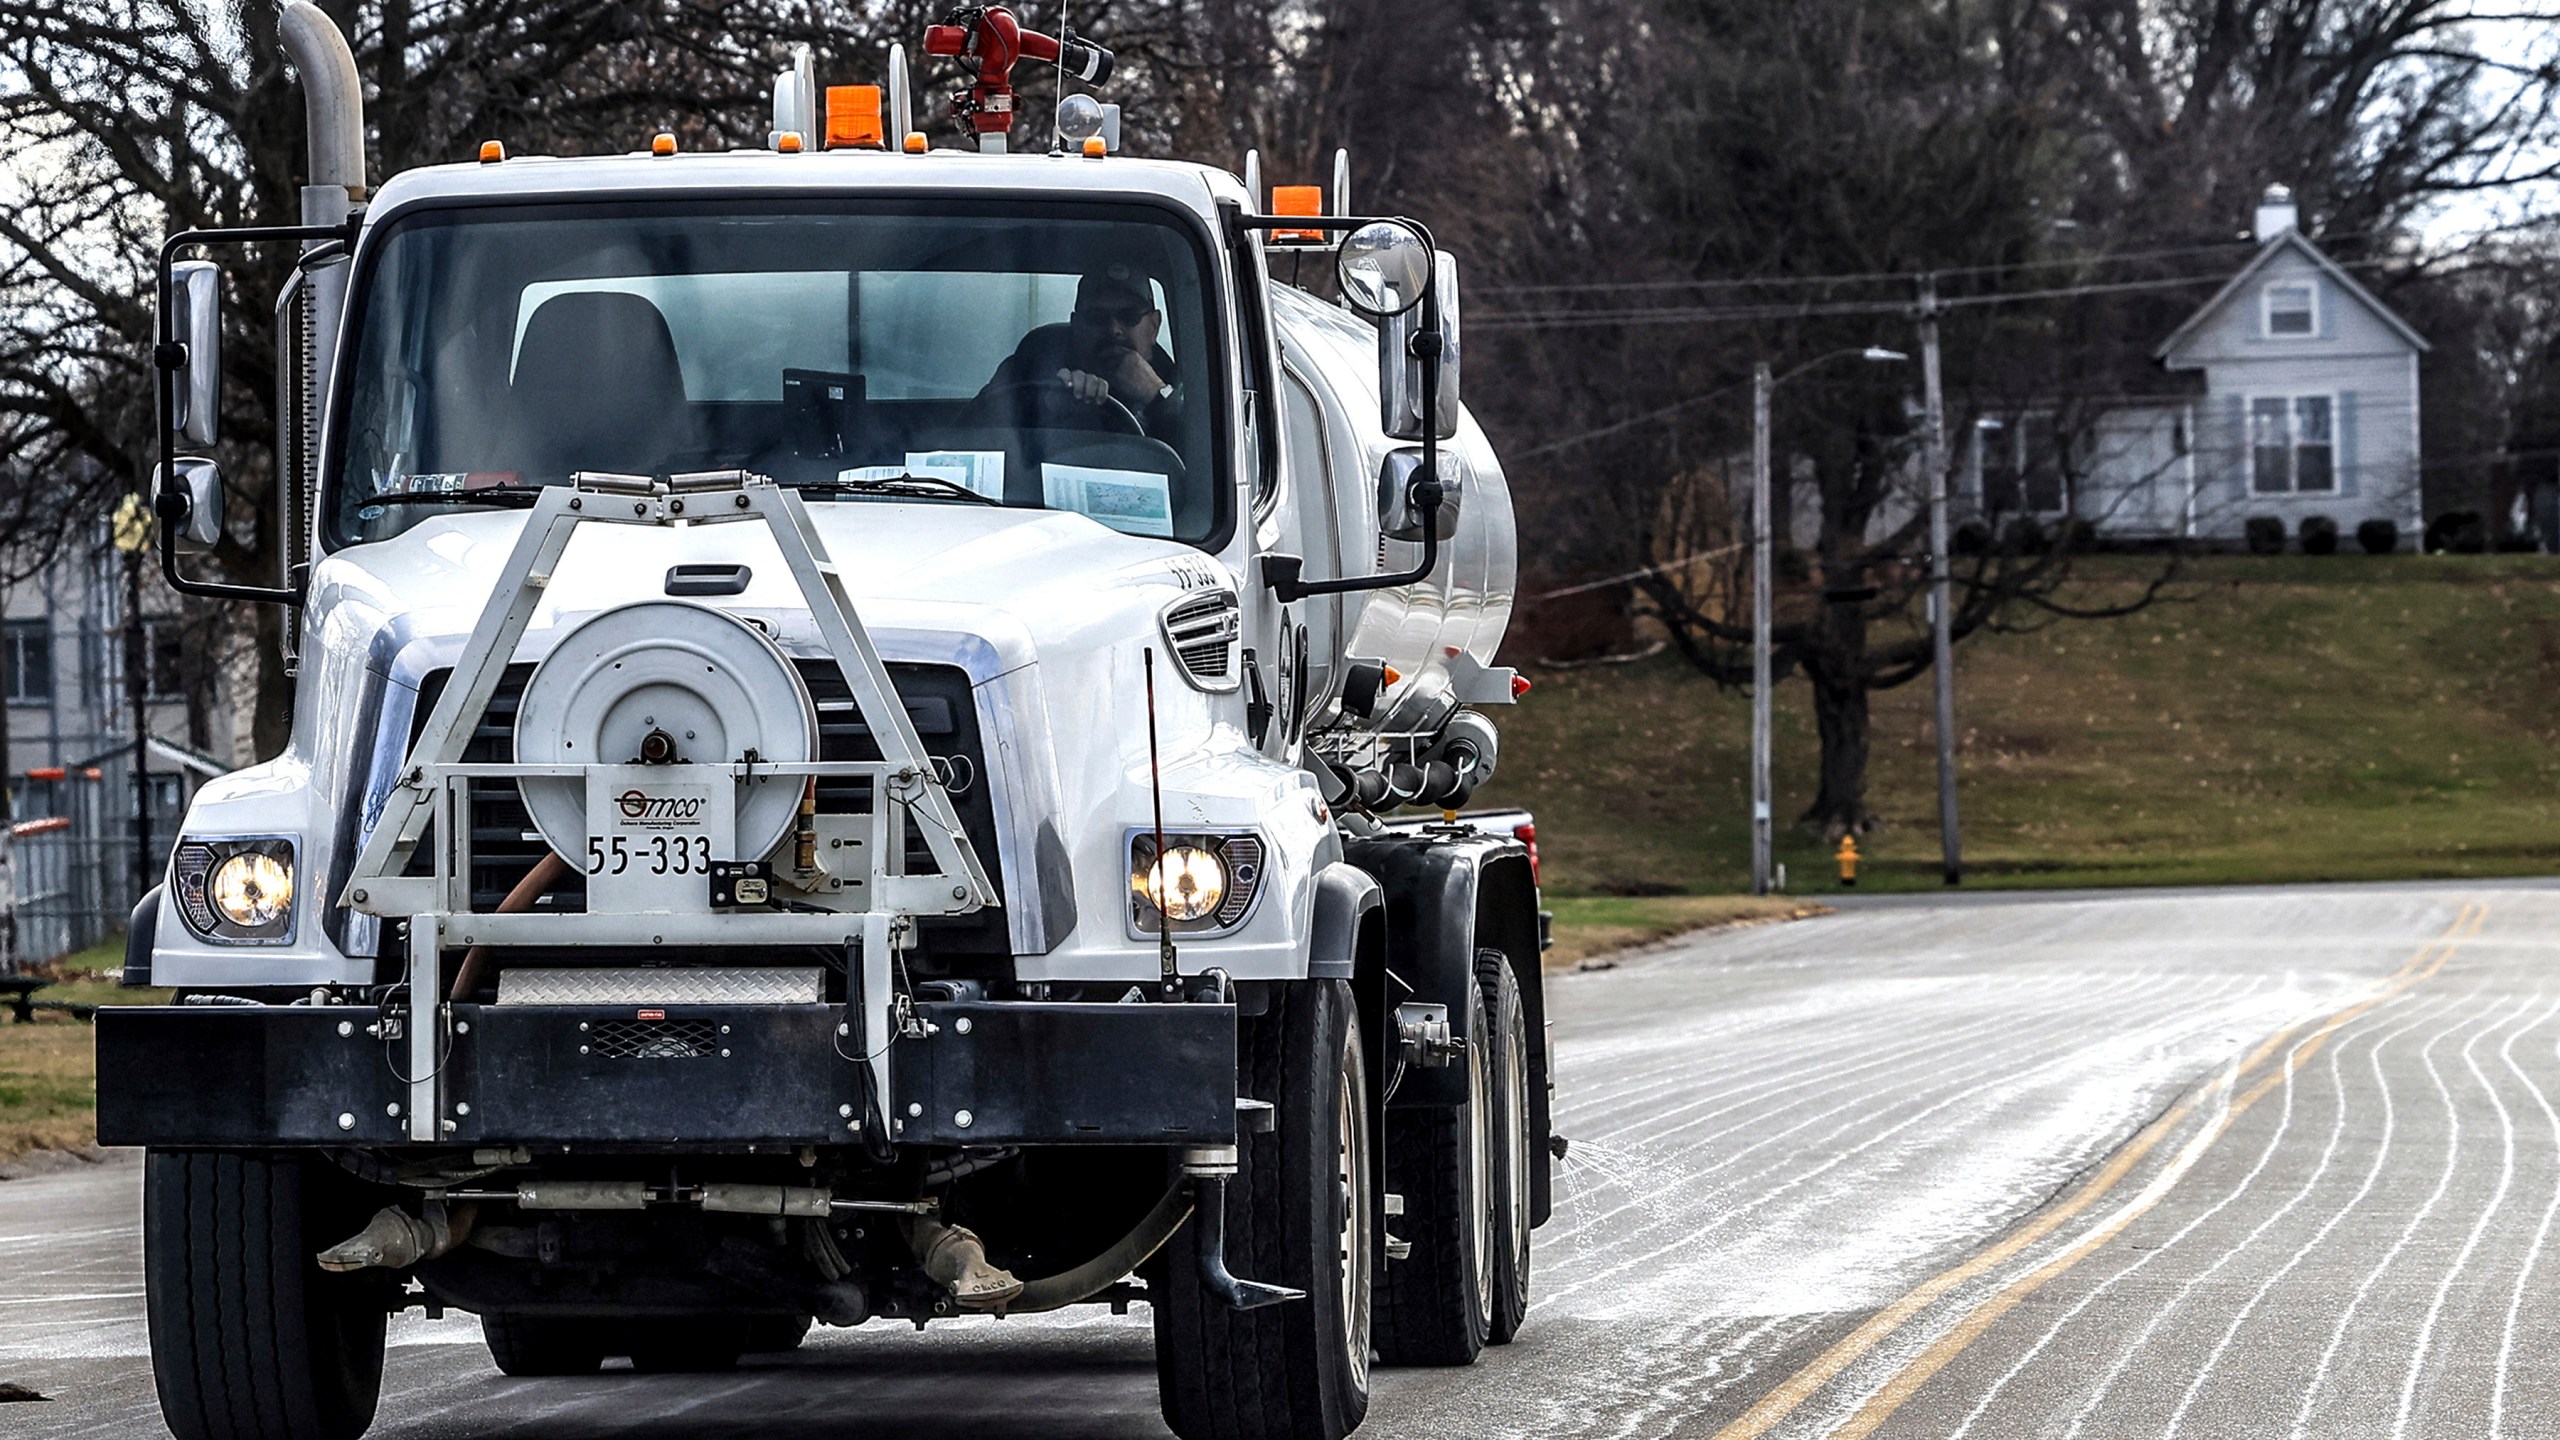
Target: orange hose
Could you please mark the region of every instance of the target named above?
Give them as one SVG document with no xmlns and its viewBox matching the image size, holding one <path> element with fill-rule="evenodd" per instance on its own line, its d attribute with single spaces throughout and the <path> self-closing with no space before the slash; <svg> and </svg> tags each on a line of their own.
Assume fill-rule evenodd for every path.
<svg viewBox="0 0 2560 1440">
<path fill-rule="evenodd" d="M 555 852 L 546 852 L 533 869 L 513 888 L 491 914 L 521 913 L 531 908 L 535 901 L 568 873 L 568 864 Z M 449 997 L 452 1001 L 466 1001 L 477 988 L 486 965 L 488 947 L 475 945 L 468 950 L 455 978 Z"/>
</svg>

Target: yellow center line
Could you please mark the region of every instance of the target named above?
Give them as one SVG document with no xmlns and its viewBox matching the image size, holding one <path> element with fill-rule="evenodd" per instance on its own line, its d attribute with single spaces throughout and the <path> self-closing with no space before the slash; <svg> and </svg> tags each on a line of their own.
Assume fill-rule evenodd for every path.
<svg viewBox="0 0 2560 1440">
<path fill-rule="evenodd" d="M 2018 1255 L 2106 1195 L 2162 1140 L 2204 1104 L 2227 1091 L 2304 1027 L 2298 1024 L 2274 1034 L 2204 1088 L 2146 1125 L 2081 1189 L 1996 1244 L 1919 1285 L 1877 1313 L 1772 1390 L 1715 1435 L 1712 1440 L 1750 1440 L 1763 1435 L 1940 1297 Z M 1837 1436 L 1854 1437 L 1870 1432 L 1923 1383 L 2008 1308 L 2142 1213 L 2135 1209 L 2058 1259 L 1989 1299 L 1960 1325 L 1899 1372 Z M 2437 972 L 2485 920 L 2486 906 L 2467 901 L 2447 930 L 2425 945 L 2368 998 L 2325 1020 L 2302 1050 L 2223 1113 L 2205 1137 L 2205 1144 L 2319 1047 L 2341 1026 Z M 2179 1168 L 2202 1151 L 2191 1142 Z M 1995 1305 L 1999 1308 L 1984 1319 L 1981 1311 Z M 2140 1205 L 2146 1211 L 2158 1194 Z"/>
</svg>

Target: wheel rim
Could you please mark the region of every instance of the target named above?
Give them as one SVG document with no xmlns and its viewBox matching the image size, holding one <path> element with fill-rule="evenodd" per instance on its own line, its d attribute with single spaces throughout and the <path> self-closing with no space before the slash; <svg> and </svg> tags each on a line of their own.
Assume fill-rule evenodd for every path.
<svg viewBox="0 0 2560 1440">
<path fill-rule="evenodd" d="M 1371 1337 L 1371 1211 L 1370 1160 L 1364 1073 L 1356 1040 L 1345 1044 L 1337 1097 L 1340 1115 L 1337 1175 L 1343 1215 L 1338 1277 L 1347 1365 L 1356 1387 L 1366 1391 Z"/>
<path fill-rule="evenodd" d="M 1494 1129 L 1500 1122 L 1489 1072 L 1491 1062 L 1490 1025 L 1483 1025 L 1469 1045 L 1469 1162 L 1472 1257 L 1478 1315 L 1489 1323 L 1493 1309 L 1495 1209 L 1499 1202 L 1490 1172 Z"/>
</svg>

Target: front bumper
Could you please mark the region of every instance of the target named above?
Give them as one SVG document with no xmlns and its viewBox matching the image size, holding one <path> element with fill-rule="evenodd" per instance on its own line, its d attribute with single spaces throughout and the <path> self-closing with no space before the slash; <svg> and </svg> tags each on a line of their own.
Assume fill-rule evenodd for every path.
<svg viewBox="0 0 2560 1440">
<path fill-rule="evenodd" d="M 1232 1005 L 928 1002 L 913 1006 L 927 1033 L 891 1042 L 887 1104 L 870 1104 L 868 1072 L 842 1008 L 828 1005 L 608 1006 L 448 1005 L 434 1078 L 442 1145 L 713 1149 L 862 1143 L 883 1112 L 893 1145 L 1230 1145 L 1236 1137 L 1235 1011 Z M 408 1145 L 413 1087 L 401 1013 L 356 1006 L 113 1007 L 98 1014 L 99 1134 L 104 1145 L 241 1148 Z"/>
</svg>

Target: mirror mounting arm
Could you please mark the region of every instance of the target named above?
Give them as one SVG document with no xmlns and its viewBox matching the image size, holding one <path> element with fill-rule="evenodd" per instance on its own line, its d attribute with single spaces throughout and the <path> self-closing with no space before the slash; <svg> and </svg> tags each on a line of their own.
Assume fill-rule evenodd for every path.
<svg viewBox="0 0 2560 1440">
<path fill-rule="evenodd" d="M 1263 577 L 1281 603 L 1287 604 L 1312 595 L 1342 594 L 1396 588 L 1425 581 L 1436 570 L 1439 554 L 1438 515 L 1444 500 L 1444 488 L 1440 480 L 1437 402 L 1441 362 L 1437 285 L 1425 289 L 1421 302 L 1422 324 L 1412 344 L 1424 370 L 1420 398 L 1422 421 L 1422 460 L 1409 493 L 1421 517 L 1421 553 L 1417 565 L 1409 571 L 1312 581 L 1299 579 L 1304 559 L 1294 556 L 1268 555 L 1263 558 Z"/>
<path fill-rule="evenodd" d="M 177 478 L 177 376 L 188 361 L 187 347 L 175 331 L 173 266 L 183 251 L 201 246 L 288 242 L 331 244 L 351 249 L 361 224 L 360 211 L 339 225 L 264 226 L 182 231 L 167 237 L 158 253 L 156 281 L 159 333 L 152 352 L 156 372 L 159 493 L 152 497 L 153 507 L 163 522 L 158 528 L 163 578 L 181 594 L 299 606 L 303 598 L 303 581 L 298 575 L 289 586 L 270 587 L 199 580 L 181 573 L 173 528 L 192 506 Z"/>
<path fill-rule="evenodd" d="M 1262 578 L 1283 605 L 1313 595 L 1343 594 L 1401 587 L 1426 580 L 1436 568 L 1439 554 L 1438 515 L 1445 494 L 1438 478 L 1437 403 L 1442 354 L 1438 284 L 1426 284 L 1420 297 L 1421 325 L 1410 344 L 1423 369 L 1421 404 L 1423 459 L 1411 494 L 1422 519 L 1422 555 L 1410 571 L 1313 581 L 1301 579 L 1304 557 L 1271 554 L 1262 558 Z M 1229 223 L 1235 233 L 1315 230 L 1347 233 L 1388 218 L 1322 215 L 1252 215 L 1229 211 Z M 1436 242 L 1427 228 L 1409 218 L 1395 218 L 1395 223 L 1409 226 L 1436 250 Z"/>
</svg>

